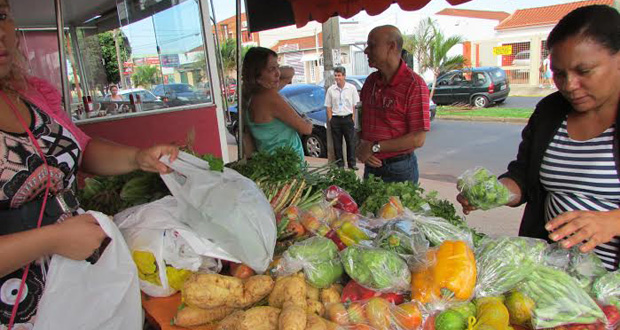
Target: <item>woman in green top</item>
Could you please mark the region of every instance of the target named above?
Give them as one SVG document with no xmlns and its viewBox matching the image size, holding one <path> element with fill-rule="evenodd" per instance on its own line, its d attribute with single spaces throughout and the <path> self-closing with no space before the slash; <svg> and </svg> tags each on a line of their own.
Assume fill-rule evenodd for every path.
<svg viewBox="0 0 620 330">
<path fill-rule="evenodd" d="M 277 54 L 272 50 L 261 47 L 255 47 L 248 50 L 243 61 L 242 73 L 243 103 L 245 111 L 244 122 L 246 126 L 243 136 L 245 147 L 245 154 L 248 158 L 256 150 L 260 151 L 264 150 L 270 152 L 279 147 L 290 146 L 299 153 L 302 163 L 304 159 L 303 148 L 299 134 L 308 135 L 312 133 L 312 124 L 300 116 L 284 99 L 278 92 L 280 72 L 277 60 Z"/>
</svg>

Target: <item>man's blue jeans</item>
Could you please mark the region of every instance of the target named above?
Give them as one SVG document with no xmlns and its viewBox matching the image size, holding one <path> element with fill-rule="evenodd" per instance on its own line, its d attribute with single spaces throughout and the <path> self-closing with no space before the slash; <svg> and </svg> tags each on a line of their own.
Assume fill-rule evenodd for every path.
<svg viewBox="0 0 620 330">
<path fill-rule="evenodd" d="M 364 179 L 367 179 L 370 173 L 386 182 L 402 182 L 409 181 L 417 185 L 419 178 L 419 174 L 417 158 L 414 152 L 412 152 L 409 157 L 392 163 L 384 163 L 382 167 L 376 168 L 366 165 L 364 171 Z"/>
</svg>

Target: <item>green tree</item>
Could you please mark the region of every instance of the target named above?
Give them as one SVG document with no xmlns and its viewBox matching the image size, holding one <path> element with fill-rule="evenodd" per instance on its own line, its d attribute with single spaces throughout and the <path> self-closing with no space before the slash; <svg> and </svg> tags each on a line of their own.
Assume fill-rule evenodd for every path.
<svg viewBox="0 0 620 330">
<path fill-rule="evenodd" d="M 120 75 L 118 69 L 117 57 L 113 31 L 108 31 L 103 33 L 98 34 L 98 39 L 106 75 L 108 83 L 118 83 L 120 80 Z M 128 39 L 121 31 L 118 37 L 119 46 L 120 50 L 121 62 L 127 61 L 131 55 L 131 50 Z"/>
<path fill-rule="evenodd" d="M 439 28 L 433 26 L 433 37 L 428 50 L 428 57 L 424 63 L 421 66 L 420 71 L 432 70 L 434 77 L 431 89 L 430 98 L 433 97 L 437 80 L 440 74 L 452 70 L 462 68 L 467 63 L 463 55 L 448 56 L 448 53 L 451 48 L 463 42 L 463 38 L 460 36 L 456 36 L 446 37 Z"/>
<path fill-rule="evenodd" d="M 236 50 L 237 48 L 236 39 L 226 39 L 226 41 L 220 44 L 220 51 L 224 73 L 227 76 L 236 70 L 237 64 Z M 247 46 L 242 46 L 241 53 L 242 51 L 242 59 L 247 52 L 251 47 Z"/>
<path fill-rule="evenodd" d="M 152 85 L 157 83 L 157 66 L 146 65 L 148 66 L 140 66 L 136 67 L 133 76 L 132 74 L 132 79 L 135 86 L 141 86 L 149 90 Z"/>
<path fill-rule="evenodd" d="M 418 69 L 421 69 L 424 64 L 428 62 L 428 53 L 434 34 L 435 26 L 434 21 L 430 18 L 428 18 L 419 22 L 418 26 L 413 34 L 407 35 L 404 36 L 404 41 L 403 48 L 407 50 L 413 56 L 415 63 L 418 63 Z"/>
</svg>

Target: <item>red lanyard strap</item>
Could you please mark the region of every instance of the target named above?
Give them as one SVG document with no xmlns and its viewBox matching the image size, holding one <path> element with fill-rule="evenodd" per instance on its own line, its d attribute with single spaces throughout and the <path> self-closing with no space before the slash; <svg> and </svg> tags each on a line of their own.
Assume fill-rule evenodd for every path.
<svg viewBox="0 0 620 330">
<path fill-rule="evenodd" d="M 30 140 L 41 158 L 44 164 L 46 170 L 47 176 L 46 188 L 37 224 L 37 228 L 40 228 L 45 208 L 51 185 L 51 175 L 45 155 L 39 145 L 37 140 L 24 119 L 15 105 L 6 94 L 4 91 L 0 91 L 0 95 L 5 103 L 9 106 L 28 135 Z M 29 274 L 30 262 L 25 268 L 22 277 L 21 282 L 16 299 L 15 304 L 13 307 L 8 327 L 8 330 L 11 330 L 13 326 L 25 284 L 27 275 Z"/>
</svg>

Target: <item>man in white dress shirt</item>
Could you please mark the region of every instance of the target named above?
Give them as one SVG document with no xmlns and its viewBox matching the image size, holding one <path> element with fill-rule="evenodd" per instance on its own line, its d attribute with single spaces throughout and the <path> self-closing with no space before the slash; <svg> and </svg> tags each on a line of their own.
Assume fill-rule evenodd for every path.
<svg viewBox="0 0 620 330">
<path fill-rule="evenodd" d="M 335 84 L 329 87 L 326 93 L 325 104 L 327 111 L 327 118 L 331 125 L 331 132 L 333 139 L 334 150 L 337 166 L 344 167 L 342 140 L 344 136 L 347 148 L 347 164 L 350 169 L 357 170 L 355 154 L 355 143 L 354 139 L 355 129 L 355 106 L 360 101 L 358 93 L 355 86 L 345 81 L 346 71 L 344 67 L 335 67 L 334 72 Z"/>
</svg>

